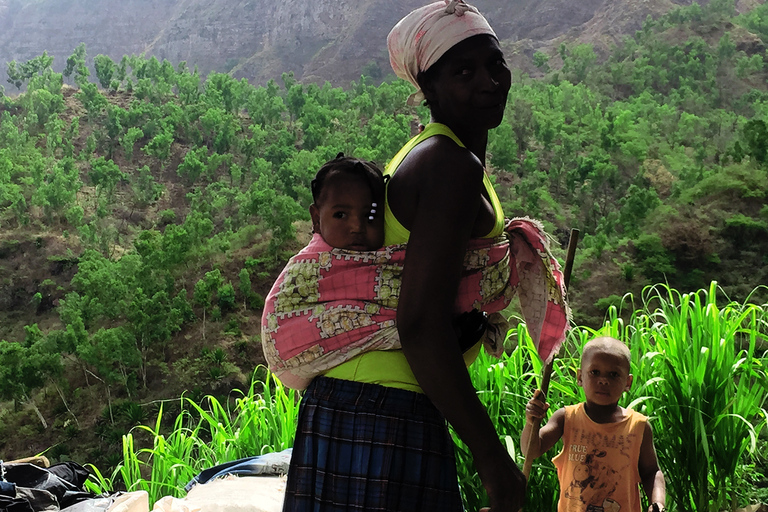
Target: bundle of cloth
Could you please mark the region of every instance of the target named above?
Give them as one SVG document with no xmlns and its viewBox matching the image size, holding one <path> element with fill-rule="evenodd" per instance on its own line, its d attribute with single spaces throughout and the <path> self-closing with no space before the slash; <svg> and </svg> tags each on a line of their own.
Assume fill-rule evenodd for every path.
<svg viewBox="0 0 768 512">
<path fill-rule="evenodd" d="M 301 390 L 316 376 L 367 351 L 401 349 L 396 326 L 396 311 L 407 244 L 386 246 L 377 251 L 351 251 L 331 247 L 316 233 L 309 244 L 290 260 L 277 279 L 266 299 L 261 328 L 263 351 L 270 370 L 288 387 Z M 471 239 L 464 260 L 464 268 L 455 306 L 456 315 L 474 309 L 491 314 L 492 324 L 483 340 L 486 351 L 497 357 L 503 352 L 507 330 L 497 326 L 504 321 L 499 312 L 509 305 L 516 293 L 528 331 L 542 359 L 548 361 L 557 351 L 565 338 L 571 313 L 566 301 L 563 276 L 557 261 L 550 252 L 548 238 L 539 222 L 528 218 L 517 218 L 508 222 L 503 236 L 492 239 Z"/>
</svg>

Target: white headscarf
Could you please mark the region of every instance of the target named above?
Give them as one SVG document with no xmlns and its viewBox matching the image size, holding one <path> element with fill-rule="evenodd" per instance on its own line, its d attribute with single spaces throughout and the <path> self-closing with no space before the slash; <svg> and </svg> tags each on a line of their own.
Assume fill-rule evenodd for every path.
<svg viewBox="0 0 768 512">
<path fill-rule="evenodd" d="M 486 20 L 477 9 L 461 0 L 440 0 L 413 11 L 398 22 L 388 35 L 387 42 L 391 65 L 397 76 L 410 82 L 417 88 L 417 92 L 408 97 L 408 105 L 418 105 L 425 99 L 416 79 L 419 72 L 427 70 L 447 51 L 456 44 L 474 35 L 487 34 L 496 37 L 495 33 Z"/>
</svg>

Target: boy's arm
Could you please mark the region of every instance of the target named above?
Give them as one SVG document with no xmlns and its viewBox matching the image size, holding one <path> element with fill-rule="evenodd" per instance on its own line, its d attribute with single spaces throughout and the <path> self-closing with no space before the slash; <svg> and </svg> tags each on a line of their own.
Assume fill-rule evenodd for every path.
<svg viewBox="0 0 768 512">
<path fill-rule="evenodd" d="M 554 413 L 547 423 L 540 429 L 538 438 L 534 438 L 530 453 L 526 453 L 526 457 L 531 457 L 536 458 L 547 451 L 562 437 L 565 417 L 565 409 L 561 408 Z M 549 406 L 540 399 L 543 395 L 540 390 L 536 390 L 533 397 L 528 403 L 526 410 L 526 421 L 525 426 L 521 434 L 521 448 L 524 452 L 528 449 L 531 435 L 532 425 L 540 423 L 544 416 Z"/>
<path fill-rule="evenodd" d="M 649 512 L 654 511 L 653 504 L 658 504 L 658 510 L 662 510 L 665 508 L 666 496 L 666 487 L 663 473 L 659 467 L 650 424 L 646 421 L 639 457 L 638 468 L 644 490 L 651 504 Z"/>
</svg>

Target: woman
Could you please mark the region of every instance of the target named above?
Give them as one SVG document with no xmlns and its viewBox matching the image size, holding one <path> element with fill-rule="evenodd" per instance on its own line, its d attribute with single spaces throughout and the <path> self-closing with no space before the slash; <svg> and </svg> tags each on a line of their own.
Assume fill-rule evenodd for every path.
<svg viewBox="0 0 768 512">
<path fill-rule="evenodd" d="M 479 12 L 462 1 L 445 0 L 417 9 L 401 20 L 387 38 L 393 70 L 419 89 L 408 102 L 427 101 L 433 122 L 394 159 L 387 171 L 391 176 L 387 189 L 385 245 L 408 242 L 396 319 L 403 350 L 366 352 L 313 380 L 303 398 L 284 506 L 285 511 L 310 510 L 423 510 L 462 511 L 451 438 L 445 423 L 446 418 L 471 450 L 479 474 L 488 493 L 492 512 L 519 511 L 524 500 L 525 480 L 501 442 L 472 385 L 452 323 L 463 258 L 470 238 L 499 236 L 503 229 L 504 214 L 484 172 L 488 131 L 501 123 L 511 78 L 494 32 Z M 477 349 L 468 351 L 470 359 L 477 354 Z"/>
</svg>

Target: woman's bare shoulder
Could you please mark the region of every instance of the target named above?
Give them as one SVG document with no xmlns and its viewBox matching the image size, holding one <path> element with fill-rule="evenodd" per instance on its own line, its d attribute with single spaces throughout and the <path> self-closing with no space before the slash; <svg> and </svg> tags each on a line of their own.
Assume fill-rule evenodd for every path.
<svg viewBox="0 0 768 512">
<path fill-rule="evenodd" d="M 422 212 L 427 211 L 438 218 L 449 213 L 474 218 L 473 210 L 476 206 L 475 201 L 479 200 L 482 186 L 483 166 L 477 157 L 468 150 L 459 146 L 448 137 L 434 136 L 424 141 L 411 151 L 398 168 L 388 185 L 388 203 L 394 215 L 406 229 L 412 230 L 417 214 L 417 205 L 423 205 Z"/>
<path fill-rule="evenodd" d="M 417 178 L 413 181 L 420 181 L 419 178 L 431 181 L 436 177 L 447 178 L 461 174 L 469 173 L 470 176 L 474 174 L 481 178 L 483 170 L 483 164 L 471 151 L 458 145 L 448 137 L 440 135 L 436 135 L 424 141 L 411 151 L 398 169 L 398 173 L 403 172 L 404 178 L 407 174 L 411 178 Z"/>
</svg>

